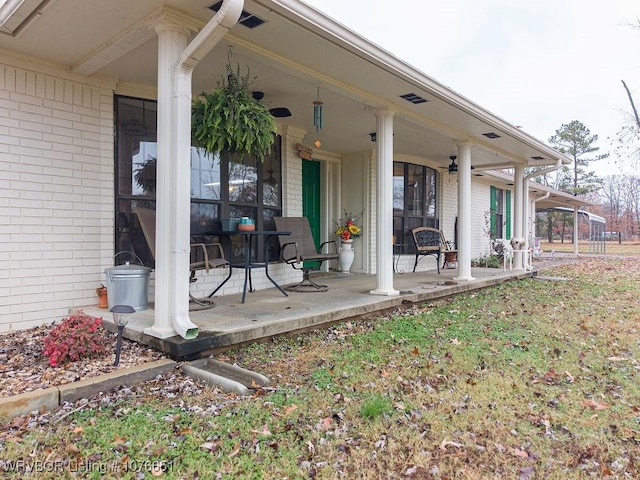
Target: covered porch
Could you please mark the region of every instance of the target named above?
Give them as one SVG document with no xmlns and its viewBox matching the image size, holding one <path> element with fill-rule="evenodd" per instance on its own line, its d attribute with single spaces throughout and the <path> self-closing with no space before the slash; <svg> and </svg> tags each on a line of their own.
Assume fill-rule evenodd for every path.
<svg viewBox="0 0 640 480">
<path fill-rule="evenodd" d="M 375 275 L 365 274 L 328 272 L 322 275 L 322 282 L 330 288 L 327 292 L 309 293 L 290 292 L 286 297 L 275 288 L 263 289 L 248 293 L 245 304 L 241 303 L 241 293 L 215 297 L 216 305 L 212 308 L 204 310 L 192 310 L 189 316 L 201 331 L 197 338 L 188 340 L 177 335 L 162 339 L 146 334 L 146 330 L 154 323 L 155 311 L 153 303 L 147 310 L 134 313 L 124 330 L 124 337 L 148 345 L 166 353 L 176 360 L 188 360 L 205 357 L 231 347 L 270 338 L 274 336 L 321 327 L 333 323 L 367 315 L 375 315 L 384 311 L 471 291 L 506 282 L 536 275 L 535 271 L 529 272 L 491 268 L 472 268 L 473 280 L 460 282 L 455 279 L 457 269 L 443 269 L 439 275 L 436 271 L 399 273 L 394 274 L 394 284 L 399 291 L 399 296 L 377 296 L 369 293 L 376 280 Z M 108 329 L 115 329 L 110 312 L 92 306 L 84 308 L 86 313 L 103 317 Z"/>
<path fill-rule="evenodd" d="M 204 345 L 219 327 L 205 323 L 200 315 L 227 319 L 223 300 L 209 313 L 188 311 L 190 236 L 212 230 L 222 219 L 251 215 L 267 231 L 273 216 L 314 217 L 320 242 L 335 238 L 335 223 L 344 211 L 363 212 L 363 235 L 352 269 L 367 279 L 336 311 L 349 309 L 357 293 L 372 310 L 400 303 L 421 290 L 406 281 L 413 277 L 393 275 L 394 234 L 408 256 L 411 246 L 403 237 L 412 227 L 429 224 L 442 230 L 448 239 L 458 236 L 458 270 L 450 271 L 451 281 L 471 289 L 483 279 L 470 270 L 471 260 L 486 248 L 481 217 L 489 208 L 489 186 L 477 184 L 481 172 L 514 169 L 513 237 L 526 237 L 527 193 L 523 182 L 530 167 L 560 166 L 570 159 L 299 0 L 226 0 L 213 3 L 183 0 L 132 2 L 86 0 L 80 10 L 72 0 L 59 0 L 34 7 L 22 24 L 0 39 L 1 94 L 10 99 L 8 117 L 23 118 L 13 127 L 7 164 L 0 168 L 9 176 L 15 205 L 5 216 L 13 230 L 4 240 L 7 253 L 1 274 L 13 283 L 3 291 L 0 329 L 24 328 L 62 317 L 72 307 L 91 304 L 106 267 L 113 266 L 115 256 L 129 248 L 133 207 L 155 209 L 157 238 L 153 280 L 154 309 L 135 315 L 146 320 L 140 330 L 160 344 L 180 334 L 186 344 L 201 331 Z M 254 78 L 251 95 L 277 113 L 277 141 L 271 162 L 248 164 L 199 158 L 190 148 L 191 100 L 200 92 L 210 90 L 236 66 Z M 273 274 L 280 284 L 297 280 L 290 269 L 276 264 Z M 325 104 L 322 129 L 315 124 L 312 108 L 319 99 Z M 248 180 L 247 196 L 240 196 L 236 187 L 240 173 Z M 217 278 L 210 274 L 212 284 L 201 278 L 197 286 L 212 292 Z M 51 293 L 52 301 L 33 302 L 34 293 Z M 246 318 L 258 295 L 254 292 L 243 307 Z M 358 283 L 351 279 L 340 286 L 348 291 Z M 301 305 L 300 319 L 312 308 Z M 239 290 L 222 292 L 233 299 Z M 304 168 L 310 164 L 317 168 L 310 174 Z M 301 302 L 322 302 L 302 296 Z M 325 313 L 326 321 L 338 319 Z M 156 171 L 146 178 L 151 165 Z"/>
</svg>

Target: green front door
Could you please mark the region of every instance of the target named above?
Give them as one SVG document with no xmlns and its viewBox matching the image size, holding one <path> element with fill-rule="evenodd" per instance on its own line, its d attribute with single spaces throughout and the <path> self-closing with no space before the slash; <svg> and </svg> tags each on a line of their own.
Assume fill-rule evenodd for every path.
<svg viewBox="0 0 640 480">
<path fill-rule="evenodd" d="M 320 163 L 302 159 L 302 198 L 303 216 L 308 218 L 316 248 L 320 246 Z M 318 265 L 318 262 L 305 262 L 305 267 L 313 267 Z"/>
</svg>

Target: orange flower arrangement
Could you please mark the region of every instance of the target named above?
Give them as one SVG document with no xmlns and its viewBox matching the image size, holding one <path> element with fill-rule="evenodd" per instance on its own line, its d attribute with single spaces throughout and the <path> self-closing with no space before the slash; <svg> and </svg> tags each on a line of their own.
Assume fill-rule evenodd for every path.
<svg viewBox="0 0 640 480">
<path fill-rule="evenodd" d="M 358 215 L 354 215 L 345 211 L 344 219 L 340 219 L 338 223 L 338 227 L 335 233 L 343 240 L 350 240 L 358 237 L 362 234 L 362 229 L 358 225 L 362 213 Z"/>
</svg>

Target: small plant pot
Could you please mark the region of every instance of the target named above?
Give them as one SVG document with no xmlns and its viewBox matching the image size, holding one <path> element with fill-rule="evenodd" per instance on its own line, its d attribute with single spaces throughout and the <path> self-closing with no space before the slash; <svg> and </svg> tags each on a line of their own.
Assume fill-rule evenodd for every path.
<svg viewBox="0 0 640 480">
<path fill-rule="evenodd" d="M 96 289 L 96 293 L 98 297 L 98 302 L 97 307 L 100 308 L 107 309 L 108 307 L 108 299 L 107 288 L 103 285 L 102 285 Z"/>
</svg>

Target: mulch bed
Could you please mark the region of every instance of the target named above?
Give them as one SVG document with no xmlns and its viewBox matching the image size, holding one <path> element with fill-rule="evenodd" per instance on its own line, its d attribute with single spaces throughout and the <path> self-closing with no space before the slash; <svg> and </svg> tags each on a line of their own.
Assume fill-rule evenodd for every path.
<svg viewBox="0 0 640 480">
<path fill-rule="evenodd" d="M 60 366 L 52 367 L 48 364 L 48 357 L 43 355 L 44 341 L 53 326 L 49 325 L 0 334 L 0 398 L 65 384 L 155 361 L 167 357 L 160 352 L 143 345 L 123 339 L 119 365 L 114 367 L 116 335 L 113 334 L 114 349 L 101 358 L 95 358 L 66 363 Z"/>
</svg>

